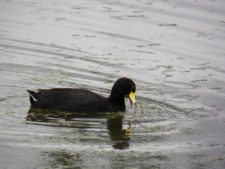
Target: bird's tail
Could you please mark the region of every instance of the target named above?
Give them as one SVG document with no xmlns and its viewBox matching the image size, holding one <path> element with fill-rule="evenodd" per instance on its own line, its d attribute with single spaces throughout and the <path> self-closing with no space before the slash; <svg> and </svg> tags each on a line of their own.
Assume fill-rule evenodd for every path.
<svg viewBox="0 0 225 169">
<path fill-rule="evenodd" d="M 37 93 L 35 91 L 27 90 L 27 91 L 30 95 L 29 99 L 31 104 L 32 105 L 36 104 L 35 103 L 38 99 Z"/>
</svg>

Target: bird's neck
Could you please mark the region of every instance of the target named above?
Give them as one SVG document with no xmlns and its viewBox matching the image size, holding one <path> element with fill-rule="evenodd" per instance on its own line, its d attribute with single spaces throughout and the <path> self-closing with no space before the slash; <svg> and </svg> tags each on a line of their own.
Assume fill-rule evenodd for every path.
<svg viewBox="0 0 225 169">
<path fill-rule="evenodd" d="M 119 95 L 115 95 L 111 94 L 108 99 L 110 102 L 111 103 L 114 105 L 116 105 L 120 107 L 120 110 L 118 111 L 125 111 L 125 101 L 124 97 L 123 97 Z"/>
</svg>

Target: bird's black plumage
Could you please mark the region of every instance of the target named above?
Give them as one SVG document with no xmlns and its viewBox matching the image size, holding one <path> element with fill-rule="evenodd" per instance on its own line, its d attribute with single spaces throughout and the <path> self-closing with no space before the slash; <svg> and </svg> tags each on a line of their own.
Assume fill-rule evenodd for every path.
<svg viewBox="0 0 225 169">
<path fill-rule="evenodd" d="M 62 88 L 44 89 L 39 89 L 37 92 L 28 90 L 30 97 L 31 108 L 35 108 L 39 109 L 48 110 L 67 111 L 72 112 L 98 112 L 121 111 L 125 111 L 126 107 L 125 106 L 125 102 L 124 98 L 130 94 L 135 92 L 136 88 L 135 83 L 131 79 L 125 78 L 119 78 L 114 84 L 112 88 L 111 93 L 108 98 L 102 96 L 98 94 L 88 90 L 82 89 Z"/>
</svg>

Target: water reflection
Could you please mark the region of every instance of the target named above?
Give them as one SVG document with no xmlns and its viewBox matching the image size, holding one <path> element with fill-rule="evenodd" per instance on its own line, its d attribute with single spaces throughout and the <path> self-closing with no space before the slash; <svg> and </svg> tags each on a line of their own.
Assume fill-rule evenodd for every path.
<svg viewBox="0 0 225 169">
<path fill-rule="evenodd" d="M 51 152 L 47 152 L 42 155 L 47 156 L 47 160 L 48 158 L 49 160 L 46 165 L 46 168 L 58 168 L 63 166 L 63 168 L 67 168 L 67 169 L 71 168 L 76 169 L 81 169 L 82 167 L 82 159 L 79 154 L 73 154 L 69 152 L 63 151 L 55 151 Z"/>
<path fill-rule="evenodd" d="M 110 136 L 111 140 L 115 142 L 115 144 L 113 146 L 114 148 L 119 149 L 125 149 L 129 147 L 129 142 L 131 135 L 131 123 L 129 123 L 129 127 L 128 128 L 123 130 L 123 117 L 121 116 L 114 118 L 108 118 L 107 122 L 107 126 Z"/>
<path fill-rule="evenodd" d="M 120 149 L 121 150 L 129 148 L 129 143 L 131 136 L 131 122 L 129 122 L 129 126 L 125 129 L 123 129 L 123 125 L 124 113 L 120 112 L 116 113 L 117 112 L 97 113 L 74 113 L 66 112 L 52 111 L 37 109 L 30 109 L 26 118 L 28 122 L 29 121 L 34 123 L 31 124 L 34 124 L 48 126 L 61 127 L 65 127 L 81 129 L 97 129 L 105 125 L 100 124 L 92 123 L 89 122 L 99 121 L 97 120 L 99 119 L 105 119 L 106 123 L 105 128 L 107 128 L 110 139 L 112 143 L 112 147 L 116 149 Z M 59 119 L 64 120 L 64 123 L 58 123 Z M 79 119 L 82 119 L 82 124 L 81 122 Z"/>
</svg>

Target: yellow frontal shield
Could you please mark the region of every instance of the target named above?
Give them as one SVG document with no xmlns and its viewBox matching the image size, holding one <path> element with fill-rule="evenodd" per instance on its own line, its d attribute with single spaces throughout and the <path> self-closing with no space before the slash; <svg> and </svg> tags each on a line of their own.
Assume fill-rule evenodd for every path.
<svg viewBox="0 0 225 169">
<path fill-rule="evenodd" d="M 135 97 L 135 93 L 131 91 L 129 95 L 129 98 L 131 105 L 136 103 Z"/>
</svg>

